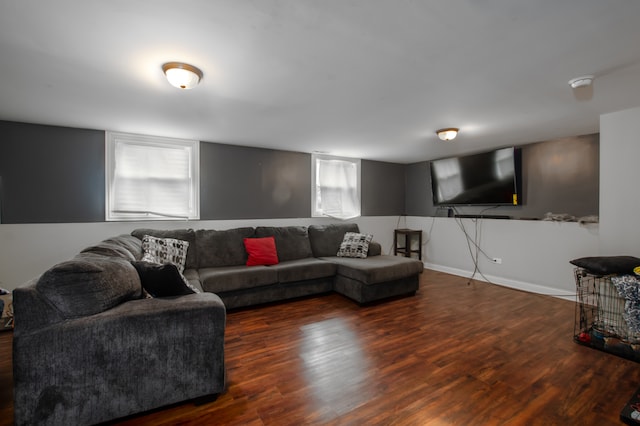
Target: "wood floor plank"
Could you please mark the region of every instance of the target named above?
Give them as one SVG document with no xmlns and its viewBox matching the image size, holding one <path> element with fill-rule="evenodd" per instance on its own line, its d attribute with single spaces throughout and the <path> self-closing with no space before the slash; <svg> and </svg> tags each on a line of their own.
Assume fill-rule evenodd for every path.
<svg viewBox="0 0 640 426">
<path fill-rule="evenodd" d="M 620 425 L 619 412 L 640 383 L 640 364 L 573 343 L 574 302 L 537 295 L 428 270 L 422 274 L 420 289 L 416 296 L 363 307 L 335 294 L 228 312 L 225 348 L 229 389 L 215 401 L 200 405 L 188 402 L 113 422 L 124 425 L 350 425 Z M 11 332 L 0 333 L 0 425 L 12 424 Z"/>
</svg>

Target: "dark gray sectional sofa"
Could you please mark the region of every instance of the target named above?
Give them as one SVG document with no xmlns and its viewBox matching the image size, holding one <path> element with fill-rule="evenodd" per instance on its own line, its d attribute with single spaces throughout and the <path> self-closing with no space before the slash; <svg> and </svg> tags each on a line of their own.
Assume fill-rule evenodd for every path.
<svg viewBox="0 0 640 426">
<path fill-rule="evenodd" d="M 110 238 L 84 250 L 70 261 L 60 263 L 13 293 L 15 325 L 13 342 L 15 424 L 94 424 L 182 401 L 221 393 L 225 390 L 224 345 L 226 310 L 335 291 L 363 304 L 417 292 L 423 264 L 418 260 L 381 254 L 380 244 L 371 242 L 366 259 L 335 256 L 346 232 L 359 232 L 356 223 L 286 227 L 249 227 L 226 230 L 174 230 L 136 229 L 132 234 Z M 140 276 L 131 262 L 139 261 L 143 255 L 141 238 L 145 235 L 189 241 L 184 275 L 201 293 L 161 298 L 143 298 Z M 247 257 L 243 238 L 274 236 L 279 263 L 271 266 L 246 266 Z"/>
<path fill-rule="evenodd" d="M 195 230 L 188 229 L 164 231 L 149 229 L 137 229 L 131 234 L 141 239 L 146 235 L 190 241 L 184 273 L 194 287 L 217 294 L 229 309 L 335 291 L 348 297 L 361 304 L 365 304 L 394 296 L 414 294 L 418 287 L 419 277 L 424 265 L 418 260 L 394 256 L 382 255 L 380 244 L 371 242 L 367 259 L 338 257 L 337 253 L 346 232 L 360 232 L 357 224 L 322 225 L 279 227 L 245 227 L 226 230 Z M 243 238 L 274 236 L 279 263 L 271 266 L 246 266 L 247 256 L 243 242 Z"/>
</svg>

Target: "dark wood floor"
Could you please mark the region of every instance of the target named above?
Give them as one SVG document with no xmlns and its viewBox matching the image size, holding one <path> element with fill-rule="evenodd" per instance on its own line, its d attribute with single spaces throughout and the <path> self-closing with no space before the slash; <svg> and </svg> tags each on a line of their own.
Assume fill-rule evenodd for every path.
<svg viewBox="0 0 640 426">
<path fill-rule="evenodd" d="M 574 303 L 478 282 L 468 285 L 466 279 L 432 271 L 425 271 L 421 278 L 421 289 L 416 296 L 364 308 L 336 294 L 229 313 L 226 342 L 228 390 L 215 401 L 198 406 L 186 403 L 127 419 L 117 424 L 132 425 L 206 424 L 243 425 L 508 425 L 620 425 L 619 412 L 640 383 L 640 364 L 573 343 Z M 0 333 L 0 423 L 12 423 L 11 374 L 11 332 Z"/>
</svg>

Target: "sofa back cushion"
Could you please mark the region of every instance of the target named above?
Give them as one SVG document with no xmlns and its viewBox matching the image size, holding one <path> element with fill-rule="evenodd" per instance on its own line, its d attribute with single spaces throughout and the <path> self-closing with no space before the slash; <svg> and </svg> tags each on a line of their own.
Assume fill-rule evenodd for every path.
<svg viewBox="0 0 640 426">
<path fill-rule="evenodd" d="M 141 241 L 135 237 L 130 235 L 121 235 L 107 239 L 93 246 L 88 247 L 82 250 L 81 253 L 88 253 L 106 256 L 109 257 L 115 257 L 131 261 L 140 259 L 142 255 L 142 248 Z"/>
<path fill-rule="evenodd" d="M 307 227 L 301 226 L 289 226 L 287 227 L 257 227 L 255 231 L 255 236 L 260 238 L 274 236 L 278 258 L 280 262 L 305 258 L 313 257 Z"/>
<path fill-rule="evenodd" d="M 248 238 L 254 236 L 254 228 L 250 227 L 244 227 L 225 230 L 196 230 L 196 241 L 199 263 L 199 268 L 246 265 L 247 260 L 247 255 L 244 244 L 244 238 Z"/>
<path fill-rule="evenodd" d="M 141 297 L 141 285 L 138 273 L 128 260 L 121 259 L 92 254 L 81 254 L 70 260 L 57 264 L 42 274 L 36 284 L 36 288 L 43 297 L 60 312 L 63 317 L 67 319 L 81 317 L 96 314 L 114 307 L 128 300 Z"/>
<path fill-rule="evenodd" d="M 343 224 L 315 225 L 310 225 L 308 230 L 311 248 L 315 257 L 321 257 L 336 256 L 346 232 L 353 232 L 358 233 L 359 231 L 358 225 L 354 223 L 347 223 Z"/>
<path fill-rule="evenodd" d="M 130 252 L 124 248 L 115 244 L 103 241 L 93 246 L 88 247 L 82 250 L 81 253 L 92 254 L 123 259 L 131 261 L 136 260 Z"/>
<path fill-rule="evenodd" d="M 119 246 L 125 249 L 130 252 L 133 257 L 138 260 L 142 257 L 143 253 L 141 240 L 136 237 L 128 234 L 124 234 L 109 238 L 103 241 L 105 243 L 111 243 Z"/>
<path fill-rule="evenodd" d="M 159 238 L 170 238 L 189 242 L 185 265 L 185 269 L 194 269 L 198 267 L 198 252 L 196 246 L 196 235 L 194 229 L 161 230 L 141 228 L 134 231 L 130 234 L 141 240 L 147 235 Z"/>
</svg>

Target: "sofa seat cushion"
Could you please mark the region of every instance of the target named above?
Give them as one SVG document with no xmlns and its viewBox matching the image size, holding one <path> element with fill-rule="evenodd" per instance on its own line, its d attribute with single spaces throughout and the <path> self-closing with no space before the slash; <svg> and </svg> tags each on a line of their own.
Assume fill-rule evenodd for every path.
<svg viewBox="0 0 640 426">
<path fill-rule="evenodd" d="M 277 271 L 267 266 L 231 266 L 211 268 L 203 268 L 198 270 L 202 287 L 204 291 L 216 293 L 247 289 L 273 284 L 278 282 Z"/>
<path fill-rule="evenodd" d="M 397 280 L 421 273 L 424 267 L 423 263 L 420 260 L 403 257 L 387 255 L 378 255 L 380 256 L 369 257 L 365 259 L 357 258 L 333 257 L 326 257 L 321 259 L 335 263 L 337 266 L 337 274 L 367 284 L 373 284 Z"/>
<path fill-rule="evenodd" d="M 277 272 L 277 278 L 280 283 L 285 283 L 309 280 L 334 276 L 336 273 L 337 264 L 314 258 L 308 258 L 304 259 L 291 260 L 284 262 L 269 267 Z"/>
<path fill-rule="evenodd" d="M 207 268 L 245 265 L 248 257 L 244 245 L 244 238 L 248 238 L 254 236 L 254 228 L 250 227 L 244 227 L 225 230 L 196 230 L 196 243 L 198 254 L 199 268 Z"/>
<path fill-rule="evenodd" d="M 307 229 L 306 227 L 302 226 L 272 227 L 265 227 L 261 226 L 256 228 L 255 233 L 255 237 L 269 237 L 274 236 L 278 258 L 280 262 L 313 257 Z"/>
<path fill-rule="evenodd" d="M 43 297 L 60 312 L 63 317 L 68 319 L 91 315 L 105 311 L 114 307 L 125 301 L 141 297 L 142 291 L 140 279 L 136 270 L 130 262 L 122 259 L 99 256 L 92 254 L 77 255 L 73 260 L 62 262 L 54 266 L 41 275 L 35 287 Z"/>
</svg>

